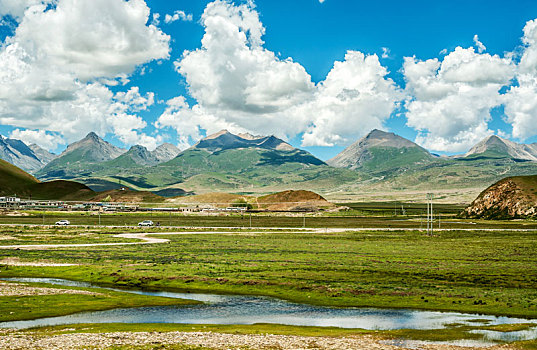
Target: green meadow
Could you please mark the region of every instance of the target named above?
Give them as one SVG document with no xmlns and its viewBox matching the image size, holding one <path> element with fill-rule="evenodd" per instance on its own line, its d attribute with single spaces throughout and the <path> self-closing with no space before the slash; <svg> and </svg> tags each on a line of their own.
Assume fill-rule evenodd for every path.
<svg viewBox="0 0 537 350">
<path fill-rule="evenodd" d="M 168 243 L 161 244 L 57 248 L 48 250 L 1 250 L 2 258 L 25 262 L 51 262 L 77 264 L 73 266 L 14 266 L 0 263 L 0 277 L 51 277 L 90 282 L 97 285 L 140 289 L 272 296 L 296 302 L 337 307 L 408 308 L 537 318 L 537 231 L 512 231 L 508 227 L 533 227 L 534 222 L 489 222 L 485 227 L 507 228 L 503 230 L 468 230 L 438 231 L 431 237 L 419 230 L 367 231 L 345 232 L 256 229 L 214 229 L 224 233 L 154 236 L 169 239 Z M 61 315 L 77 312 L 115 308 L 190 303 L 182 300 L 130 295 L 126 298 L 117 292 L 105 291 L 96 296 L 63 294 L 43 296 L 0 297 L 1 321 Z M 188 230 L 183 228 L 32 227 L 24 226 L 4 226 L 0 228 L 1 245 L 130 242 L 135 240 L 113 237 L 121 232 L 175 232 Z M 238 326 L 213 326 L 204 329 L 217 332 L 231 332 L 346 336 L 352 334 L 364 334 L 359 330 L 339 330 L 319 328 L 270 325 Z M 435 340 L 468 339 L 474 337 L 467 326 L 454 325 L 440 331 L 399 330 L 373 333 L 384 337 Z M 91 325 L 95 331 L 138 330 L 154 329 L 158 331 L 182 330 L 186 325 Z M 522 348 L 531 349 L 536 345 L 532 342 L 520 343 Z M 278 217 L 279 223 L 298 218 Z M 505 324 L 503 331 L 515 330 Z M 227 218 L 231 221 L 244 219 L 237 217 Z M 188 329 L 202 330 L 199 325 Z"/>
</svg>

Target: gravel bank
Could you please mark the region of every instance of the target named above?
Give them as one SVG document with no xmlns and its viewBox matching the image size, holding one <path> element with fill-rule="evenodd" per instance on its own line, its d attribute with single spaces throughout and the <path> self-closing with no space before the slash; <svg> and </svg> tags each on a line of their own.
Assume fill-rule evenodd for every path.
<svg viewBox="0 0 537 350">
<path fill-rule="evenodd" d="M 180 344 L 198 346 L 203 346 L 214 349 L 299 349 L 348 350 L 352 349 L 379 350 L 388 350 L 405 349 L 400 347 L 382 344 L 380 339 L 370 336 L 344 337 L 339 338 L 323 337 L 312 337 L 273 335 L 245 335 L 204 332 L 131 332 L 63 334 L 41 337 L 36 334 L 5 331 L 0 333 L 0 348 L 8 350 L 37 349 L 47 350 L 52 349 L 70 350 L 75 349 L 104 349 L 124 345 L 155 345 L 164 345 Z M 469 349 L 448 345 L 426 345 L 419 348 L 426 350 L 444 350 Z M 490 350 L 509 350 L 514 348 L 507 345 L 486 348 Z"/>
<path fill-rule="evenodd" d="M 37 287 L 29 286 L 25 284 L 17 283 L 8 283 L 0 281 L 0 297 L 25 296 L 30 296 L 62 294 L 70 294 L 93 295 L 103 295 L 100 293 L 82 290 L 62 289 L 55 288 L 41 287 Z"/>
</svg>

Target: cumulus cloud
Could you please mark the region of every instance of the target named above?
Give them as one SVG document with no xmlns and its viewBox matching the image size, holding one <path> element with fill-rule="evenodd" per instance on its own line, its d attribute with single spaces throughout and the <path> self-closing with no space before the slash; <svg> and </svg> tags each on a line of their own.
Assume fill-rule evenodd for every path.
<svg viewBox="0 0 537 350">
<path fill-rule="evenodd" d="M 478 50 L 478 53 L 484 53 L 482 52 L 486 51 L 486 47 L 479 39 L 478 34 L 474 35 L 473 40 L 475 45 Z"/>
<path fill-rule="evenodd" d="M 167 14 L 165 15 L 165 19 L 164 19 L 166 24 L 172 23 L 179 20 L 184 21 L 191 21 L 193 20 L 193 16 L 194 15 L 185 13 L 184 11 L 178 10 L 173 13 L 173 15 Z"/>
<path fill-rule="evenodd" d="M 527 22 L 523 30 L 524 34 L 522 39 L 524 46 L 522 54 L 517 70 L 517 75 L 516 77 L 518 84 L 510 88 L 505 97 L 505 113 L 507 117 L 507 122 L 511 124 L 513 129 L 511 134 L 515 137 L 523 140 L 537 134 L 537 123 L 535 123 L 537 112 L 537 20 L 532 20 Z"/>
<path fill-rule="evenodd" d="M 150 11 L 143 0 L 133 0 L 126 2 L 122 0 L 61 0 L 54 9 L 46 10 L 46 5 L 35 5 L 28 10 L 17 29 L 14 40 L 26 51 L 30 54 L 46 60 L 47 65 L 54 67 L 64 73 L 75 75 L 78 79 L 85 81 L 100 77 L 115 77 L 131 73 L 136 66 L 151 60 L 169 58 L 169 37 L 153 25 L 146 25 Z"/>
<path fill-rule="evenodd" d="M 176 130 L 178 134 L 178 147 L 182 149 L 188 148 L 193 142 L 202 138 L 202 129 L 208 134 L 211 134 L 223 129 L 236 133 L 244 132 L 248 130 L 237 125 L 215 116 L 207 112 L 198 104 L 190 107 L 186 100 L 183 96 L 179 96 L 166 101 L 167 106 L 164 112 L 158 119 L 155 126 L 159 129 L 170 127 Z"/>
<path fill-rule="evenodd" d="M 403 70 L 407 84 L 407 92 L 411 97 L 407 103 L 407 124 L 420 132 L 416 141 L 425 147 L 433 150 L 455 152 L 464 151 L 493 132 L 487 126 L 491 118 L 489 110 L 503 103 L 503 98 L 499 91 L 504 86 L 509 84 L 514 75 L 515 68 L 511 60 L 494 55 L 476 53 L 474 48 L 457 48 L 441 60 L 433 59 L 422 61 L 418 60 L 414 57 L 406 57 L 403 66 Z"/>
<path fill-rule="evenodd" d="M 12 18 L 18 19 L 22 18 L 26 10 L 30 7 L 35 5 L 52 4 L 56 3 L 58 0 L 0 0 L 0 16 L 8 15 L 14 17 Z"/>
<path fill-rule="evenodd" d="M 28 129 L 24 130 L 18 129 L 14 129 L 10 134 L 10 138 L 18 139 L 23 141 L 28 145 L 37 144 L 44 148 L 49 150 L 53 150 L 57 148 L 59 144 L 63 143 L 62 135 L 56 135 L 48 133 L 43 130 L 30 130 Z"/>
<path fill-rule="evenodd" d="M 382 128 L 383 124 L 397 107 L 399 101 L 403 96 L 392 80 L 385 78 L 389 71 L 381 65 L 376 55 L 367 56 L 360 52 L 354 51 L 348 51 L 343 62 L 336 62 L 324 81 L 318 84 L 314 99 L 298 108 L 298 113 L 305 118 L 312 117 L 314 121 L 307 129 L 303 137 L 303 146 L 331 146 L 335 144 L 347 144 L 375 128 Z"/>
<path fill-rule="evenodd" d="M 347 143 L 358 135 L 350 135 L 351 131 L 363 133 L 364 124 L 379 127 L 395 108 L 398 92 L 393 82 L 385 77 L 388 71 L 380 65 L 377 55 L 367 56 L 359 52 L 349 51 L 343 62 L 337 62 L 325 81 L 315 85 L 304 68 L 290 58 L 282 59 L 264 47 L 263 36 L 265 31 L 258 14 L 250 4 L 236 6 L 226 1 L 216 1 L 207 5 L 201 19 L 205 32 L 200 49 L 185 52 L 182 58 L 175 62 L 177 71 L 185 77 L 190 95 L 196 99 L 197 105 L 190 109 L 186 104 L 169 108 L 159 120 L 159 127 L 172 126 L 181 134 L 188 135 L 182 142 L 199 136 L 199 128 L 206 129 L 205 125 L 222 125 L 235 130 L 241 129 L 257 133 L 274 134 L 285 138 L 305 133 L 303 145 L 327 145 L 337 143 Z M 336 125 L 342 122 L 343 126 Z"/>
<path fill-rule="evenodd" d="M 151 60 L 166 59 L 169 54 L 169 37 L 153 25 L 147 25 L 150 12 L 144 0 L 132 0 L 127 2 L 122 0 L 58 0 L 56 6 L 48 7 L 42 1 L 27 8 L 13 36 L 7 38 L 0 50 L 0 123 L 22 128 L 48 130 L 64 137 L 65 141 L 72 142 L 92 130 L 102 134 L 117 132 L 121 140 L 119 125 L 110 121 L 127 110 L 133 113 L 142 109 L 138 88 L 115 95 L 104 85 L 115 81 L 125 83 L 135 68 Z M 153 103 L 153 95 L 143 97 L 146 105 Z"/>
</svg>

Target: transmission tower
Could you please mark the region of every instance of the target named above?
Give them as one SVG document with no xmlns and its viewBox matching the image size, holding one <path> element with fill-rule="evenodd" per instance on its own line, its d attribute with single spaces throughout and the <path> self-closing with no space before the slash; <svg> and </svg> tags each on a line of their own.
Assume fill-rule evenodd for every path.
<svg viewBox="0 0 537 350">
<path fill-rule="evenodd" d="M 432 193 L 428 193 L 427 196 L 427 235 L 432 236 L 433 234 L 433 224 L 434 220 L 433 205 L 434 194 Z"/>
</svg>

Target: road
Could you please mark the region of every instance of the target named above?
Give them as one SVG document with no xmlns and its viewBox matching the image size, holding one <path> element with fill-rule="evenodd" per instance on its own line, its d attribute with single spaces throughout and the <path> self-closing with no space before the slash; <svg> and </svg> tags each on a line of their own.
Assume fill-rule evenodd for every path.
<svg viewBox="0 0 537 350">
<path fill-rule="evenodd" d="M 169 232 L 155 232 L 127 233 L 117 234 L 112 237 L 127 239 L 139 239 L 139 242 L 124 242 L 102 243 L 64 244 L 10 245 L 0 246 L 0 250 L 42 250 L 58 248 L 65 248 L 88 247 L 111 246 L 137 245 L 146 244 L 161 244 L 169 242 L 169 239 L 150 237 L 156 235 L 199 235 L 234 234 L 237 232 L 229 231 L 197 231 L 196 228 L 189 228 L 193 231 Z M 379 231 L 389 232 L 404 231 L 415 231 L 418 229 L 412 228 L 314 228 L 310 229 L 298 228 L 261 228 L 262 231 L 244 231 L 250 234 L 263 234 L 272 231 L 288 232 L 333 233 Z M 445 229 L 435 229 L 434 232 L 466 231 L 470 232 L 474 231 L 497 232 L 502 231 L 525 232 L 532 232 L 536 229 L 488 229 L 484 228 L 462 229 L 453 229 L 447 228 Z M 218 229 L 241 229 L 234 227 L 224 228 L 220 227 Z M 208 228 L 197 228 L 201 230 Z"/>
<path fill-rule="evenodd" d="M 66 244 L 58 244 L 16 245 L 8 245 L 0 246 L 0 250 L 42 250 L 58 248 L 94 247 L 105 246 L 141 245 L 142 244 L 160 244 L 169 242 L 169 239 L 150 237 L 147 235 L 192 235 L 215 234 L 229 234 L 232 232 L 224 231 L 186 231 L 182 232 L 154 232 L 132 233 L 125 233 L 114 235 L 113 237 L 125 239 L 139 239 L 142 241 L 136 242 L 125 242 L 103 243 Z M 254 234 L 267 233 L 265 232 L 252 232 L 250 231 L 247 233 Z"/>
</svg>

